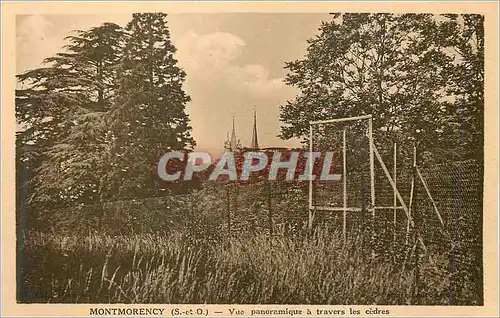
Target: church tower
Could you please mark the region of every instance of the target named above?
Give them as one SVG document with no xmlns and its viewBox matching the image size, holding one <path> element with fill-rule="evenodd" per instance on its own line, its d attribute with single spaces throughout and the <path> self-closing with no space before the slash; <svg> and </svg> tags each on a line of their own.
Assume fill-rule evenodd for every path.
<svg viewBox="0 0 500 318">
<path fill-rule="evenodd" d="M 254 113 L 253 130 L 251 145 L 251 148 L 254 149 L 259 149 L 258 139 L 257 132 L 256 114 L 256 110 L 254 108 Z"/>
<path fill-rule="evenodd" d="M 229 151 L 231 151 L 233 152 L 240 148 L 241 148 L 240 141 L 237 139 L 235 131 L 235 120 L 233 115 L 232 122 L 232 130 L 230 139 L 228 134 L 227 139 L 227 140 L 224 144 L 224 148 Z"/>
</svg>

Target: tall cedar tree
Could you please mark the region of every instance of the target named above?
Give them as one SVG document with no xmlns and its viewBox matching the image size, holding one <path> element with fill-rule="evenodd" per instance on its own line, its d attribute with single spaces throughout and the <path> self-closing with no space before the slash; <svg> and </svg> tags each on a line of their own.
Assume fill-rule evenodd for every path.
<svg viewBox="0 0 500 318">
<path fill-rule="evenodd" d="M 117 199 L 160 195 L 167 192 L 165 186 L 160 184 L 156 172 L 156 165 L 159 159 L 165 152 L 173 150 L 191 150 L 196 143 L 191 135 L 191 129 L 188 116 L 185 111 L 186 103 L 191 100 L 182 89 L 186 74 L 177 64 L 174 54 L 176 49 L 171 42 L 165 13 L 147 13 L 145 14 L 134 14 L 132 21 L 127 24 L 129 39 L 124 51 L 124 56 L 119 69 L 119 87 L 116 104 L 110 115 L 112 137 L 113 141 L 111 149 L 112 166 L 107 177 L 109 183 L 107 187 L 108 199 Z"/>
<path fill-rule="evenodd" d="M 298 88 L 300 92 L 296 99 L 281 106 L 281 120 L 286 124 L 282 127 L 281 138 L 299 137 L 307 141 L 308 121 L 370 114 L 374 115 L 374 132 L 377 144 L 390 145 L 395 138 L 405 140 L 401 144 L 411 145 L 416 142 L 423 156 L 433 160 L 450 160 L 461 141 L 454 135 L 450 135 L 448 129 L 454 122 L 463 122 L 458 113 L 450 111 L 457 103 L 449 94 L 449 88 L 455 85 L 450 79 L 449 70 L 453 68 L 456 58 L 453 45 L 437 35 L 443 28 L 441 20 L 447 20 L 442 16 L 438 17 L 430 14 L 347 14 L 334 13 L 332 21 L 322 24 L 319 35 L 309 41 L 306 58 L 285 64 L 289 71 L 285 82 Z M 483 134 L 478 125 L 471 125 L 465 133 Z M 455 25 L 455 37 L 461 36 L 459 28 Z M 469 64 L 477 73 L 477 67 Z M 442 145 L 447 145 L 447 149 L 442 149 Z M 479 87 L 472 90 L 480 91 Z"/>
<path fill-rule="evenodd" d="M 120 60 L 124 33 L 118 25 L 111 23 L 106 23 L 101 26 L 92 28 L 86 31 L 77 31 L 75 35 L 65 37 L 70 43 L 64 47 L 65 51 L 45 60 L 45 67 L 29 71 L 16 77 L 26 88 L 16 90 L 16 115 L 20 123 L 25 129 L 17 134 L 18 159 L 18 178 L 19 192 L 31 201 L 31 206 L 39 204 L 43 207 L 53 208 L 57 206 L 79 203 L 92 202 L 98 199 L 102 173 L 106 168 L 106 130 L 104 116 L 109 109 L 115 94 L 116 67 Z M 20 204 L 25 199 L 20 197 Z"/>
<path fill-rule="evenodd" d="M 454 101 L 447 110 L 447 116 L 449 124 L 446 128 L 447 135 L 454 136 L 450 141 L 459 141 L 449 145 L 449 149 L 453 149 L 454 157 L 461 159 L 473 159 L 483 163 L 484 149 L 484 16 L 475 14 L 453 15 L 446 15 L 447 19 L 439 25 L 439 30 L 436 34 L 436 41 L 450 48 L 457 59 L 450 67 L 448 72 L 451 85 L 447 89 L 449 95 L 453 96 Z"/>
</svg>

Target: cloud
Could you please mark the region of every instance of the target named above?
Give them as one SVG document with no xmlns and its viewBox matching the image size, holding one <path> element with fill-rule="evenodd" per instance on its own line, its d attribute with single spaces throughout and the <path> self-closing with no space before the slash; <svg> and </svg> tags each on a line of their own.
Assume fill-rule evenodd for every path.
<svg viewBox="0 0 500 318">
<path fill-rule="evenodd" d="M 282 78 L 271 78 L 269 72 L 263 65 L 257 64 L 251 64 L 239 65 L 238 59 L 246 45 L 245 41 L 233 34 L 222 32 L 218 32 L 202 35 L 192 32 L 187 32 L 176 44 L 178 51 L 176 55 L 180 64 L 186 71 L 188 75 L 188 82 L 196 81 L 202 83 L 206 88 L 217 86 L 258 97 L 277 93 L 279 90 L 286 89 Z"/>
<path fill-rule="evenodd" d="M 264 62 L 247 60 L 261 47 L 251 47 L 241 38 L 233 34 L 219 31 L 203 34 L 193 32 L 188 29 L 172 29 L 172 38 L 178 50 L 175 55 L 180 65 L 187 73 L 187 79 L 184 88 L 192 100 L 187 107 L 193 129 L 193 135 L 198 143 L 198 147 L 215 153 L 221 151 L 227 132 L 231 128 L 232 115 L 236 116 L 237 134 L 245 146 L 250 143 L 252 130 L 253 106 L 257 109 L 259 140 L 263 146 L 287 145 L 289 141 L 280 141 L 276 136 L 280 130 L 278 106 L 294 96 L 294 90 L 283 83 L 283 79 L 272 75 Z M 62 50 L 62 46 L 67 43 L 62 39 L 76 29 L 87 29 L 106 21 L 114 21 L 123 24 L 131 17 L 126 15 L 108 16 L 71 16 L 33 15 L 19 17 L 17 23 L 16 63 L 17 74 L 40 66 L 42 60 Z"/>
<path fill-rule="evenodd" d="M 229 70 L 235 78 L 240 78 L 240 83 L 251 93 L 258 96 L 270 94 L 287 88 L 284 83 L 283 78 L 271 78 L 267 69 L 261 65 L 255 64 L 252 64 L 241 67 L 235 67 Z"/>
<path fill-rule="evenodd" d="M 16 31 L 16 73 L 21 73 L 25 71 L 39 67 L 42 61 L 46 58 L 50 57 L 59 52 L 64 51 L 63 46 L 67 44 L 65 37 L 72 34 L 76 30 L 87 30 L 108 21 L 112 21 L 121 25 L 125 25 L 130 19 L 130 14 L 111 14 L 109 15 L 21 15 L 17 16 Z"/>
<path fill-rule="evenodd" d="M 188 94 L 192 97 L 192 101 L 188 106 L 188 110 L 192 123 L 194 136 L 200 149 L 208 149 L 213 152 L 220 151 L 227 134 L 230 129 L 233 115 L 236 121 L 236 133 L 243 145 L 249 145 L 252 131 L 253 108 L 257 109 L 259 138 L 262 146 L 294 145 L 298 142 L 282 141 L 277 138 L 280 128 L 278 106 L 294 96 L 295 91 L 284 84 L 283 79 L 279 77 L 273 77 L 265 66 L 257 63 L 242 63 L 244 52 L 247 57 L 260 48 L 248 47 L 243 39 L 233 34 L 221 32 L 216 32 L 208 34 L 198 34 L 191 31 L 180 36 L 175 44 L 178 49 L 176 56 L 180 65 L 187 73 L 185 88 Z"/>
<path fill-rule="evenodd" d="M 30 39 L 43 39 L 45 35 L 49 33 L 53 29 L 53 25 L 46 16 L 38 15 L 31 15 L 25 17 L 21 19 L 17 29 L 17 36 L 21 38 Z"/>
<path fill-rule="evenodd" d="M 217 32 L 205 35 L 199 35 L 193 32 L 189 32 L 176 43 L 178 50 L 177 56 L 181 65 L 188 71 L 192 72 L 196 75 L 203 77 L 203 73 L 200 74 L 199 71 L 209 72 L 212 73 L 232 63 L 237 56 L 239 49 L 246 44 L 242 39 L 229 33 Z"/>
<path fill-rule="evenodd" d="M 19 18 L 16 29 L 16 48 L 17 52 L 16 65 L 16 69 L 17 73 L 38 67 L 43 60 L 44 59 L 56 53 L 61 48 L 62 42 L 60 38 L 55 36 L 57 33 L 53 24 L 48 17 L 41 15 L 31 15 L 29 16 L 23 16 Z"/>
</svg>

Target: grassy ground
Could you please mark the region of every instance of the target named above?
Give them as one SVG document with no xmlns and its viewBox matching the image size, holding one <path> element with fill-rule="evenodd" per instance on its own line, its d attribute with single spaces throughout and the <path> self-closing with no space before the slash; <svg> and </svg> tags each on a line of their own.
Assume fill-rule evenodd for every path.
<svg viewBox="0 0 500 318">
<path fill-rule="evenodd" d="M 446 294 L 448 282 L 445 271 L 432 273 L 423 257 L 417 271 L 410 260 L 405 265 L 383 258 L 370 259 L 370 251 L 359 248 L 359 241 L 350 240 L 345 246 L 339 234 L 320 231 L 313 237 L 288 237 L 277 235 L 271 238 L 257 234 L 238 239 L 223 239 L 213 243 L 191 242 L 181 235 L 144 234 L 132 236 L 111 236 L 92 234 L 86 236 L 45 234 L 37 232 L 26 234 L 19 298 L 21 302 L 116 303 L 223 303 L 302 304 L 446 304 L 448 299 Z"/>
</svg>

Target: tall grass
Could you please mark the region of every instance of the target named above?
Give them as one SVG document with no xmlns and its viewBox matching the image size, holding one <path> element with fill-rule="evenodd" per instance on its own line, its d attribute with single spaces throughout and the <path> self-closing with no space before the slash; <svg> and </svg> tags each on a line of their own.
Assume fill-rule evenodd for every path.
<svg viewBox="0 0 500 318">
<path fill-rule="evenodd" d="M 239 303 L 282 304 L 404 304 L 415 303 L 436 304 L 447 303 L 445 274 L 426 275 L 416 286 L 414 268 L 393 263 L 388 259 L 370 258 L 370 251 L 363 250 L 354 238 L 345 243 L 337 232 L 319 231 L 312 237 L 291 237 L 276 235 L 271 238 L 267 235 L 257 234 L 237 239 L 224 239 L 216 243 L 188 242 L 182 235 L 174 233 L 168 236 L 157 234 L 145 234 L 130 236 L 111 236 L 92 234 L 86 236 L 47 234 L 32 232 L 27 234 L 23 254 L 23 278 L 19 300 L 23 302 L 112 303 Z M 420 271 L 427 271 L 426 263 L 422 262 Z"/>
</svg>

